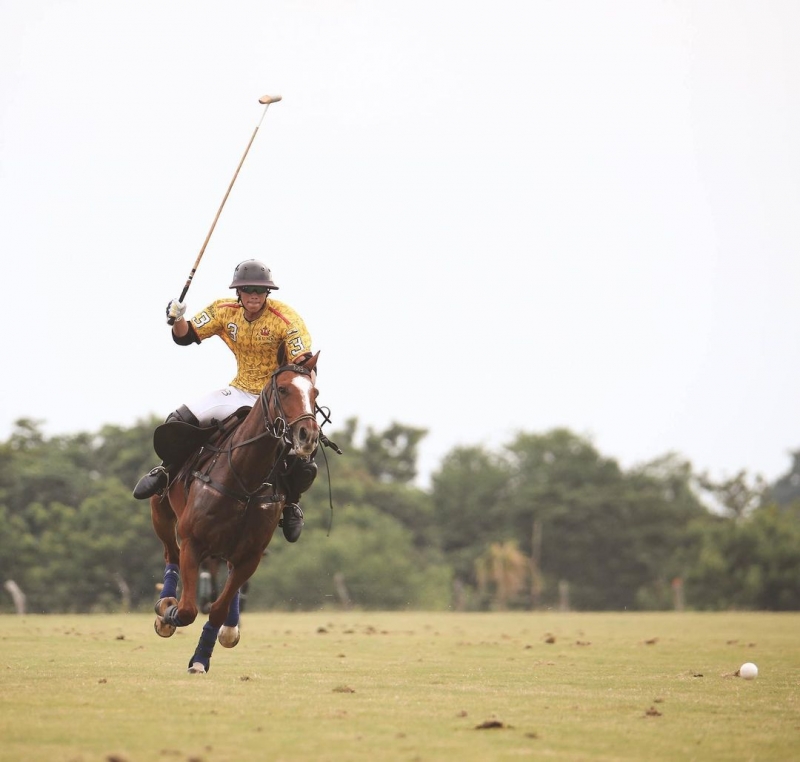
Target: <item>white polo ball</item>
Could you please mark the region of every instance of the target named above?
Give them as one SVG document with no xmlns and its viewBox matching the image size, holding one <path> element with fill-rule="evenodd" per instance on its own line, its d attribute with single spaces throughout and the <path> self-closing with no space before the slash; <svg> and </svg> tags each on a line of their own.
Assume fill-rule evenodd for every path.
<svg viewBox="0 0 800 762">
<path fill-rule="evenodd" d="M 743 663 L 739 670 L 739 676 L 745 679 L 750 680 L 756 678 L 758 674 L 758 670 L 757 666 L 753 663 Z"/>
</svg>

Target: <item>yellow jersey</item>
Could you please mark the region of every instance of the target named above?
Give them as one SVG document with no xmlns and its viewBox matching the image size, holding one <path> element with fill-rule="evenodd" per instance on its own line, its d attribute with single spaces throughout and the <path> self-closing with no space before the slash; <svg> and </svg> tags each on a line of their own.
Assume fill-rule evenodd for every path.
<svg viewBox="0 0 800 762">
<path fill-rule="evenodd" d="M 237 363 L 237 373 L 230 385 L 253 394 L 259 394 L 275 370 L 282 365 L 290 362 L 311 351 L 311 338 L 303 320 L 290 306 L 269 297 L 263 314 L 252 322 L 246 321 L 243 306 L 235 300 L 219 299 L 192 317 L 190 322 L 199 342 L 214 335 L 219 336 L 235 355 Z"/>
</svg>

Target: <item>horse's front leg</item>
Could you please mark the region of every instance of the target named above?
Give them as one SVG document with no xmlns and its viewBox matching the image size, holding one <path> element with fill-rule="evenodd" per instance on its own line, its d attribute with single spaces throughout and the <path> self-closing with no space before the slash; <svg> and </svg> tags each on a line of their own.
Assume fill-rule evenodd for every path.
<svg viewBox="0 0 800 762">
<path fill-rule="evenodd" d="M 214 627 L 209 620 L 204 626 L 195 651 L 189 662 L 188 669 L 188 673 L 199 674 L 206 674 L 210 669 L 210 661 L 214 648 L 219 627 Z"/>
<path fill-rule="evenodd" d="M 180 545 L 180 568 L 182 580 L 181 598 L 176 602 L 174 598 L 162 598 L 156 605 L 156 612 L 166 625 L 176 627 L 188 626 L 194 622 L 198 614 L 197 601 L 197 584 L 199 576 L 200 558 L 192 541 L 187 539 Z"/>
<path fill-rule="evenodd" d="M 197 599 L 197 593 L 201 558 L 192 540 L 186 540 L 181 544 L 180 553 L 180 564 L 182 580 L 182 587 L 180 599 L 177 608 L 177 617 L 183 625 L 188 625 L 194 622 L 198 614 Z"/>
<path fill-rule="evenodd" d="M 164 621 L 163 614 L 169 607 L 177 603 L 177 587 L 180 579 L 179 568 L 180 550 L 178 546 L 175 531 L 176 517 L 168 497 L 168 495 L 152 497 L 150 501 L 152 523 L 155 531 L 164 546 L 165 567 L 164 578 L 159 598 L 155 607 L 157 616 L 154 625 L 155 632 L 160 636 L 166 638 L 174 634 L 176 627 Z"/>
<path fill-rule="evenodd" d="M 238 595 L 240 587 L 254 574 L 261 560 L 260 553 L 255 557 L 230 568 L 228 577 L 219 598 L 212 605 L 209 612 L 209 621 L 218 628 L 225 624 L 233 601 Z"/>
<path fill-rule="evenodd" d="M 260 555 L 253 563 L 249 562 L 240 567 L 230 567 L 228 578 L 220 596 L 211 606 L 208 620 L 204 627 L 194 653 L 189 662 L 188 672 L 198 674 L 204 674 L 210 670 L 210 663 L 217 638 L 223 647 L 232 648 L 239 642 L 240 634 L 238 625 L 239 615 L 239 589 L 255 571 L 260 560 Z"/>
<path fill-rule="evenodd" d="M 215 638 L 223 647 L 231 648 L 238 644 L 240 637 L 240 633 L 238 625 L 239 617 L 239 591 L 237 590 L 229 607 L 228 614 L 224 623 L 219 629 L 209 621 L 205 624 L 194 653 L 189 662 L 188 672 L 198 674 L 204 674 L 210 670 L 210 663 L 215 645 Z"/>
<path fill-rule="evenodd" d="M 240 613 L 240 591 L 237 591 L 230 605 L 228 615 L 218 634 L 218 641 L 223 647 L 232 648 L 236 646 L 240 639 L 239 621 Z"/>
<path fill-rule="evenodd" d="M 170 607 L 177 604 L 177 586 L 180 578 L 179 573 L 179 567 L 177 563 L 167 563 L 164 574 L 164 580 L 160 596 L 155 606 L 155 610 L 157 615 L 154 625 L 155 632 L 160 636 L 166 638 L 172 636 L 176 630 L 176 626 L 165 621 L 164 614 Z"/>
<path fill-rule="evenodd" d="M 241 587 L 236 592 L 229 607 L 225 621 L 219 631 L 218 638 L 220 645 L 227 648 L 232 648 L 236 646 L 240 639 L 239 621 L 240 617 L 240 607 Z M 232 572 L 232 566 L 228 563 L 228 577 Z"/>
</svg>

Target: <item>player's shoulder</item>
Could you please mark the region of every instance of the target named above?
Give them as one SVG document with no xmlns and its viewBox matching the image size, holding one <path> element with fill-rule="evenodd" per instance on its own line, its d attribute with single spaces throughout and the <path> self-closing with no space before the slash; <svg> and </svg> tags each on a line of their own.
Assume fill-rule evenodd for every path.
<svg viewBox="0 0 800 762">
<path fill-rule="evenodd" d="M 236 300 L 229 297 L 216 300 L 206 307 L 204 310 L 216 315 L 223 314 L 229 314 L 233 313 L 238 314 L 241 312 L 241 305 Z"/>
<path fill-rule="evenodd" d="M 300 315 L 288 304 L 279 300 L 273 299 L 271 296 L 267 304 L 269 313 L 273 315 L 288 324 L 300 319 Z"/>
<path fill-rule="evenodd" d="M 221 325 L 237 320 L 237 316 L 241 314 L 240 308 L 236 301 L 228 299 L 219 299 L 209 304 L 203 308 L 193 316 L 191 321 L 196 331 L 201 332 L 207 336 L 220 329 Z"/>
</svg>

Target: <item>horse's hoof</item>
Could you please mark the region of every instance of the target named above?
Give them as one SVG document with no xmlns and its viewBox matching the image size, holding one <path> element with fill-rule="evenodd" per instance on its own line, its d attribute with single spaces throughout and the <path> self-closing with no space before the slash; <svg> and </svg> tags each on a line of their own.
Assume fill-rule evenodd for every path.
<svg viewBox="0 0 800 762">
<path fill-rule="evenodd" d="M 154 623 L 154 629 L 157 635 L 163 638 L 169 638 L 177 631 L 175 626 L 164 621 L 164 617 L 169 607 L 177 605 L 178 601 L 173 597 L 166 597 L 158 600 L 155 605 L 156 619 Z"/>
<path fill-rule="evenodd" d="M 240 631 L 238 625 L 232 627 L 225 625 L 223 625 L 220 630 L 218 636 L 218 641 L 222 647 L 231 648 L 236 646 L 240 639 Z"/>
<path fill-rule="evenodd" d="M 169 638 L 175 633 L 176 627 L 172 625 L 165 623 L 161 617 L 156 617 L 154 624 L 154 629 L 157 635 L 163 638 Z"/>
<path fill-rule="evenodd" d="M 154 609 L 157 616 L 163 618 L 166 613 L 168 608 L 179 603 L 175 597 L 165 597 L 159 599 L 156 603 Z"/>
<path fill-rule="evenodd" d="M 206 674 L 206 668 L 202 663 L 198 662 L 194 662 L 194 663 L 190 665 L 188 669 L 188 673 L 193 674 Z"/>
</svg>

